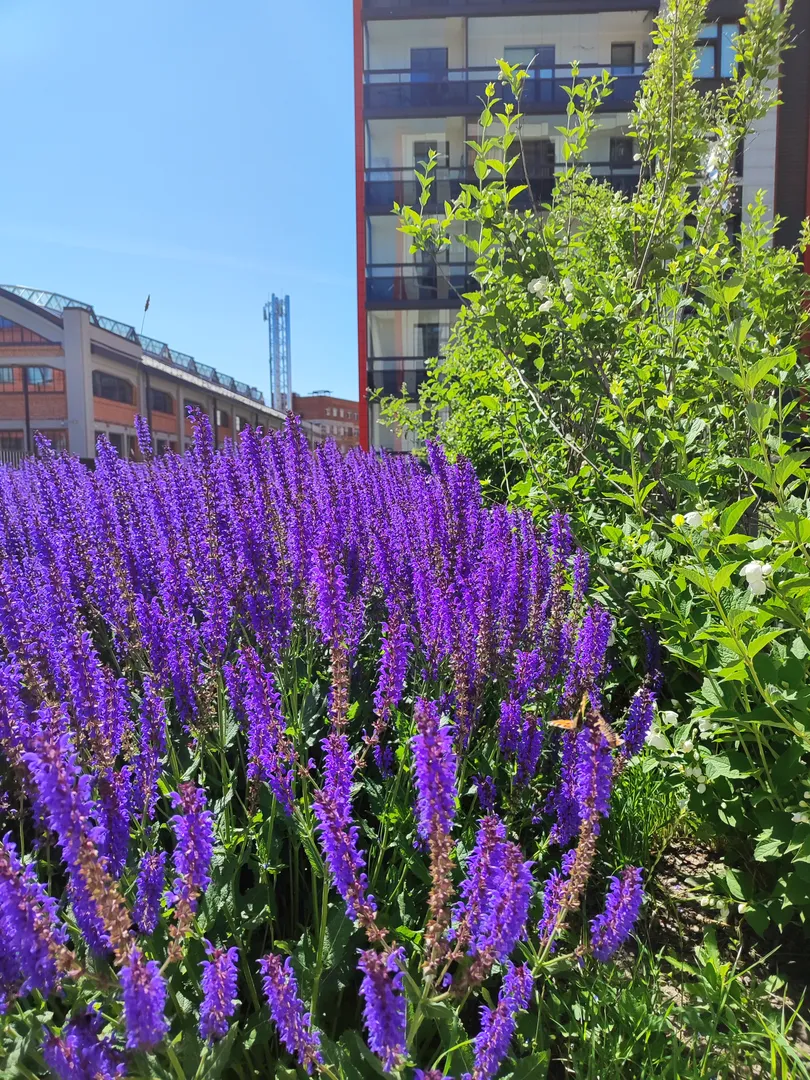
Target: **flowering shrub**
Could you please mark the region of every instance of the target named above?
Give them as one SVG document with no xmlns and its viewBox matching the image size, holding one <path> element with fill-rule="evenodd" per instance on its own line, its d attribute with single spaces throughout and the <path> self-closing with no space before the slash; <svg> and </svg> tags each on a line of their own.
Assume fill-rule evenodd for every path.
<svg viewBox="0 0 810 1080">
<path fill-rule="evenodd" d="M 94 472 L 41 446 L 39 458 L 0 473 L 0 766 L 3 770 L 0 857 L 0 1044 L 15 1076 L 172 1077 L 290 1073 L 282 1063 L 331 1078 L 394 1073 L 428 1077 L 494 1078 L 509 1059 L 538 1064 L 530 1039 L 515 1037 L 520 1012 L 539 1007 L 536 992 L 569 940 L 582 966 L 610 959 L 632 930 L 642 899 L 641 869 L 622 866 L 607 884 L 596 858 L 614 777 L 645 741 L 658 681 L 652 671 L 616 733 L 603 692 L 613 621 L 588 595 L 587 559 L 573 548 L 567 519 L 556 515 L 543 542 L 527 513 L 485 508 L 473 469 L 430 448 L 429 463 L 309 448 L 296 426 L 265 436 L 251 431 L 215 452 L 206 418 L 197 418 L 195 447 L 186 457 L 151 458 L 149 433 L 139 424 L 144 463 L 123 462 L 102 439 Z M 599 893 L 591 922 L 578 916 L 588 882 Z"/>
</svg>

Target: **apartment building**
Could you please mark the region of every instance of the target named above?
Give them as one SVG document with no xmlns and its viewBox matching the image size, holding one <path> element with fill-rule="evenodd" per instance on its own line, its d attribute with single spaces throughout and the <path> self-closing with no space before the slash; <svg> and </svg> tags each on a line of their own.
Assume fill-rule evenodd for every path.
<svg viewBox="0 0 810 1080">
<path fill-rule="evenodd" d="M 414 394 L 424 377 L 426 360 L 441 354 L 460 306 L 460 294 L 472 288 L 465 247 L 453 245 L 442 254 L 443 265 L 437 269 L 434 259 L 409 253 L 410 239 L 399 233 L 392 203 L 416 205 L 419 192 L 413 169 L 434 150 L 438 156 L 434 194 L 437 208 L 460 191 L 460 183 L 473 179 L 467 140 L 475 137 L 485 85 L 497 75 L 496 58 L 533 65 L 522 103 L 529 181 L 537 197 L 547 199 L 562 163 L 560 126 L 564 125 L 571 62 L 577 60 L 582 77 L 608 70 L 616 79 L 588 151 L 591 171 L 622 190 L 634 187 L 638 175 L 633 143 L 628 136 L 629 115 L 652 48 L 650 35 L 659 0 L 395 0 L 355 0 L 355 55 L 360 436 L 362 444 L 408 449 L 378 422 L 379 406 L 368 401 L 371 391 Z M 808 26 L 798 49 L 789 54 L 794 99 L 789 128 L 778 133 L 788 176 L 782 194 L 794 233 L 807 200 Z M 713 0 L 700 40 L 697 76 L 710 88 L 731 75 L 734 59 L 733 42 L 744 0 Z M 772 111 L 746 145 L 740 167 L 740 207 L 746 206 L 759 188 L 775 193 L 777 160 L 777 115 Z M 810 4 L 800 6 L 799 21 L 806 21 Z"/>
<path fill-rule="evenodd" d="M 321 441 L 334 440 L 340 449 L 345 452 L 359 445 L 359 401 L 337 398 L 327 391 L 317 391 L 307 395 L 292 394 L 292 411 L 319 433 Z"/>
<path fill-rule="evenodd" d="M 152 428 L 155 452 L 184 450 L 193 433 L 186 417 L 189 405 L 198 407 L 210 417 L 217 446 L 236 436 L 245 426 L 282 427 L 286 415 L 266 406 L 261 392 L 137 331 L 131 326 L 97 314 L 92 306 L 57 294 L 9 285 L 0 286 L 0 461 L 15 461 L 33 451 L 35 434 L 40 431 L 55 446 L 87 459 L 94 458 L 96 440 L 103 432 L 123 456 L 136 456 L 135 414 L 146 416 Z M 321 441 L 316 428 L 305 425 L 310 441 Z"/>
</svg>

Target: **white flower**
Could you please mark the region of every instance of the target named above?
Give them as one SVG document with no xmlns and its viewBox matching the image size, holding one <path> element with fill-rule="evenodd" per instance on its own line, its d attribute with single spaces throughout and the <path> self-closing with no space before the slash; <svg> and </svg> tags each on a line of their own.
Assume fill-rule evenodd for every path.
<svg viewBox="0 0 810 1080">
<path fill-rule="evenodd" d="M 690 739 L 686 739 L 683 743 L 681 747 L 682 751 L 686 753 L 690 753 L 694 748 L 694 742 Z"/>
<path fill-rule="evenodd" d="M 766 584 L 765 580 L 772 572 L 772 566 L 768 563 L 764 564 L 757 559 L 745 565 L 740 571 L 740 575 L 745 579 L 751 593 L 756 596 L 762 596 L 766 591 Z"/>
<path fill-rule="evenodd" d="M 651 729 L 646 736 L 646 743 L 655 749 L 661 750 L 665 750 L 669 749 L 669 744 L 665 737 L 659 732 L 654 729 Z"/>
<path fill-rule="evenodd" d="M 693 511 L 688 513 L 684 517 L 685 523 L 692 528 L 697 528 L 702 526 L 703 522 L 703 515 L 698 511 Z"/>
<path fill-rule="evenodd" d="M 677 805 L 680 811 L 685 810 L 688 806 L 688 799 L 684 798 L 679 800 L 678 801 Z"/>
<path fill-rule="evenodd" d="M 699 783 L 696 789 L 699 794 L 705 793 L 706 789 L 706 784 L 704 783 Z"/>
<path fill-rule="evenodd" d="M 546 313 L 551 310 L 553 306 L 553 299 L 549 298 L 539 305 L 538 311 Z"/>
<path fill-rule="evenodd" d="M 810 814 L 803 812 L 797 812 L 792 815 L 792 821 L 795 823 L 810 823 Z"/>
<path fill-rule="evenodd" d="M 527 288 L 530 293 L 540 298 L 545 297 L 548 291 L 549 281 L 549 277 L 543 276 L 530 281 Z"/>
<path fill-rule="evenodd" d="M 677 712 L 670 710 L 659 713 L 661 722 L 666 725 L 672 725 L 676 724 L 678 720 L 678 716 Z"/>
</svg>

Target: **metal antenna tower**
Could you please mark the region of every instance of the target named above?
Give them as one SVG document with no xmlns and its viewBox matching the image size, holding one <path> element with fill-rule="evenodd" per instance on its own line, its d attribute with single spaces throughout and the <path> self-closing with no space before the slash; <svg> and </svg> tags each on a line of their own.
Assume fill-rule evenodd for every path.
<svg viewBox="0 0 810 1080">
<path fill-rule="evenodd" d="M 283 299 L 273 295 L 263 308 L 264 319 L 269 325 L 269 359 L 270 369 L 271 407 L 281 412 L 291 411 L 292 407 L 290 331 L 290 299 L 287 295 Z"/>
</svg>

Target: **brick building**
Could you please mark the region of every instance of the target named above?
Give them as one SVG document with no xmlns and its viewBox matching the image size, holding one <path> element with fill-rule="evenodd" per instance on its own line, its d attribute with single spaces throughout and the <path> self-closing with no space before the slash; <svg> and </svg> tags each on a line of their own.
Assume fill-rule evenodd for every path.
<svg viewBox="0 0 810 1080">
<path fill-rule="evenodd" d="M 188 406 L 198 406 L 211 420 L 217 446 L 249 425 L 275 430 L 284 424 L 285 414 L 266 406 L 262 392 L 135 331 L 134 327 L 96 314 L 92 306 L 57 294 L 13 286 L 0 286 L 0 460 L 14 461 L 32 452 L 35 432 L 42 432 L 54 446 L 88 459 L 94 457 L 97 437 L 104 432 L 122 455 L 132 457 L 136 453 L 135 414 L 146 416 L 152 429 L 155 451 L 183 451 L 192 434 L 186 415 Z M 304 424 L 310 442 L 319 440 L 317 428 Z"/>
<path fill-rule="evenodd" d="M 293 393 L 293 412 L 312 425 L 324 441 L 330 439 L 334 440 L 343 452 L 359 445 L 359 402 L 338 398 L 326 392 L 315 392 L 306 396 Z"/>
</svg>

